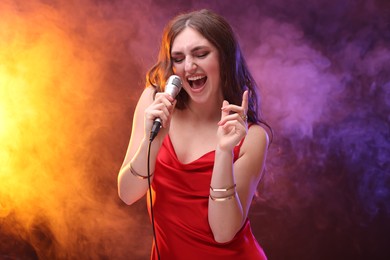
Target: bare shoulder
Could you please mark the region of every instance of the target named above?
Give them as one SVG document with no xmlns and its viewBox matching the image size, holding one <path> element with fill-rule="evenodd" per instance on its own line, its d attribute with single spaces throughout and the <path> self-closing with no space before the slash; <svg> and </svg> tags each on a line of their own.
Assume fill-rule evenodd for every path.
<svg viewBox="0 0 390 260">
<path fill-rule="evenodd" d="M 264 156 L 268 147 L 269 143 L 269 137 L 266 131 L 262 126 L 255 124 L 250 127 L 249 128 L 241 149 L 241 154 L 248 153 L 253 155 L 257 157 L 258 156 Z"/>
<path fill-rule="evenodd" d="M 143 112 L 146 107 L 150 105 L 153 101 L 155 93 L 155 89 L 152 87 L 146 87 L 143 91 L 137 103 L 136 109 L 136 113 L 141 111 Z"/>
<path fill-rule="evenodd" d="M 153 101 L 155 93 L 155 88 L 154 88 L 151 86 L 149 86 L 144 89 L 142 93 L 139 101 L 142 102 L 149 102 Z"/>
</svg>

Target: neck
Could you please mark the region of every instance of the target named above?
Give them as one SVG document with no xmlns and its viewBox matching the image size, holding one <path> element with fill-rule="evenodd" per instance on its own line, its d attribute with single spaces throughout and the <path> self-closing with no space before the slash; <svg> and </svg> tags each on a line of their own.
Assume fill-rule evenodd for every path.
<svg viewBox="0 0 390 260">
<path fill-rule="evenodd" d="M 206 122 L 204 123 L 211 122 L 215 123 L 219 121 L 221 116 L 221 111 L 222 101 L 219 102 L 210 102 L 207 104 L 196 104 L 192 102 L 189 103 L 187 107 L 183 112 L 185 113 L 186 117 L 189 117 L 189 119 L 192 119 L 199 123 Z"/>
</svg>

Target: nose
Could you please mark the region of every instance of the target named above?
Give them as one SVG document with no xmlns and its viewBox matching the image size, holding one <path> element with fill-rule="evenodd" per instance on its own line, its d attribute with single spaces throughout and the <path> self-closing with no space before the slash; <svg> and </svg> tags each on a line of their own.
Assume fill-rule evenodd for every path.
<svg viewBox="0 0 390 260">
<path fill-rule="evenodd" d="M 195 72 L 196 68 L 197 67 L 192 58 L 186 58 L 185 61 L 185 71 L 189 73 L 194 72 Z"/>
</svg>

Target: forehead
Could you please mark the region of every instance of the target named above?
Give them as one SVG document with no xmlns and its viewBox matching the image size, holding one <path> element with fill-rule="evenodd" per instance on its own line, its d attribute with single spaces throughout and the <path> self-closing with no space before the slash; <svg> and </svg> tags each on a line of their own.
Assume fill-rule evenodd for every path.
<svg viewBox="0 0 390 260">
<path fill-rule="evenodd" d="M 180 52 L 189 51 L 194 48 L 200 46 L 213 47 L 211 43 L 202 35 L 199 32 L 192 28 L 188 27 L 187 26 L 184 30 L 177 35 L 172 44 L 172 48 L 171 51 L 174 52 Z"/>
</svg>

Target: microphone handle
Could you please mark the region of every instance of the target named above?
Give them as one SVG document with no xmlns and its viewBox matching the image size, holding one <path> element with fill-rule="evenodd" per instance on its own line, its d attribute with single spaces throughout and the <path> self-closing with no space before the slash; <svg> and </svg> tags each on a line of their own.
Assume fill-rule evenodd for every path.
<svg viewBox="0 0 390 260">
<path fill-rule="evenodd" d="M 150 134 L 150 136 L 149 139 L 151 143 L 157 135 L 161 127 L 161 120 L 162 119 L 158 118 L 154 120 L 152 128 Z"/>
<path fill-rule="evenodd" d="M 166 81 L 165 93 L 168 93 L 171 97 L 176 98 L 177 94 L 178 94 L 182 87 L 182 83 L 180 77 L 176 75 L 171 75 L 168 79 L 167 83 Z M 149 139 L 151 143 L 157 135 L 161 127 L 162 122 L 160 118 L 156 118 L 153 123 L 153 125 L 150 133 L 150 137 Z"/>
</svg>

